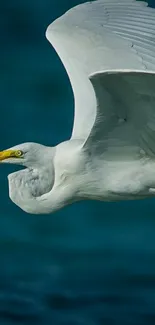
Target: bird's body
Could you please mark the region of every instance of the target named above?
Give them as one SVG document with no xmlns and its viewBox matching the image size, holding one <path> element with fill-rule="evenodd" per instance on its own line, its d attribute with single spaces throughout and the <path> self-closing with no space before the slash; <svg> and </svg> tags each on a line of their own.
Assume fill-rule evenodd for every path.
<svg viewBox="0 0 155 325">
<path fill-rule="evenodd" d="M 70 140 L 61 143 L 54 148 L 32 143 L 19 145 L 0 153 L 0 161 L 20 164 L 28 168 L 9 175 L 9 193 L 11 200 L 25 211 L 31 213 L 50 213 L 76 201 L 87 199 L 110 201 L 142 199 L 155 196 L 155 38 L 155 10 L 147 7 L 147 3 L 142 1 L 128 0 L 98 0 L 80 5 L 70 10 L 50 25 L 47 30 L 46 35 L 58 53 L 66 69 L 73 89 L 75 102 L 75 115 L 73 129 Z"/>
<path fill-rule="evenodd" d="M 108 156 L 103 152 L 98 157 L 80 149 L 80 142 L 76 141 L 76 143 L 70 143 L 73 141 L 68 141 L 61 144 L 59 149 L 58 160 L 56 150 L 56 160 L 55 171 L 58 172 L 58 176 L 55 182 L 55 186 L 64 187 L 70 185 L 72 188 L 73 193 L 75 193 L 74 200 L 86 199 L 89 200 L 114 201 L 141 199 L 155 196 L 155 161 L 149 157 L 146 157 L 145 153 L 141 150 L 137 153 L 137 159 L 129 160 L 123 159 L 125 160 L 115 160 L 108 159 Z M 74 148 L 74 153 L 72 149 L 72 148 Z M 122 153 L 123 155 L 123 148 Z"/>
</svg>

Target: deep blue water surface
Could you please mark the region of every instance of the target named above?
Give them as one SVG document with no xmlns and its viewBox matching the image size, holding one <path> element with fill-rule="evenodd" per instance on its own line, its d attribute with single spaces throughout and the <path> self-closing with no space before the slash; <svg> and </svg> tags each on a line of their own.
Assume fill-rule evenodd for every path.
<svg viewBox="0 0 155 325">
<path fill-rule="evenodd" d="M 16 207 L 8 198 L 7 174 L 18 168 L 11 166 L 1 166 L 0 171 L 0 324 L 5 325 L 24 324 L 65 325 L 155 325 L 155 200 L 148 200 L 140 202 L 127 202 L 112 204 L 97 202 L 82 202 L 66 208 L 56 214 L 47 216 L 35 216 L 26 214 Z M 67 9 L 80 2 L 73 0 L 20 0 L 6 1 L 2 0 L 0 4 L 0 20 L 1 24 L 0 33 L 0 105 L 1 109 L 0 132 L 0 147 L 4 149 L 23 142 L 34 141 L 49 145 L 54 145 L 68 138 L 71 131 L 73 115 L 73 96 L 67 76 L 58 57 L 44 36 L 47 25 Z"/>
</svg>

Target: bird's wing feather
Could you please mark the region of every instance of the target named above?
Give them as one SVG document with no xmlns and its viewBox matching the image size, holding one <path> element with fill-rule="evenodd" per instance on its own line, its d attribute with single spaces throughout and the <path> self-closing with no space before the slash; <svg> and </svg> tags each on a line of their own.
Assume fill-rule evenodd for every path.
<svg viewBox="0 0 155 325">
<path fill-rule="evenodd" d="M 46 36 L 56 50 L 62 61 L 67 71 L 73 88 L 75 103 L 75 114 L 72 138 L 76 138 L 87 139 L 94 123 L 96 116 L 96 97 L 91 83 L 88 76 L 96 71 L 100 71 L 116 69 L 134 69 L 143 70 L 148 69 L 155 70 L 155 10 L 147 7 L 147 2 L 131 0 L 99 0 L 97 1 L 89 2 L 76 6 L 52 23 L 47 29 Z"/>
<path fill-rule="evenodd" d="M 95 91 L 97 102 L 97 109 L 96 120 L 89 136 L 84 146 L 89 149 L 96 150 L 101 153 L 108 154 L 114 158 L 114 153 L 120 160 L 120 156 L 124 156 L 129 159 L 129 155 L 133 160 L 133 157 L 138 158 L 141 150 L 150 156 L 155 156 L 155 71 L 151 72 L 147 71 L 115 70 L 101 72 L 93 74 L 90 78 Z"/>
</svg>

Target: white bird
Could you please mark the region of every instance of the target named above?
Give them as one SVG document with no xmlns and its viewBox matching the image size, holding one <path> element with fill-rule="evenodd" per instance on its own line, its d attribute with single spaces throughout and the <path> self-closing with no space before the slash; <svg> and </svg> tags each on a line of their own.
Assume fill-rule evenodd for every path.
<svg viewBox="0 0 155 325">
<path fill-rule="evenodd" d="M 39 144 L 31 143 L 22 144 L 0 152 L 0 161 L 18 164 L 27 168 L 9 175 L 9 195 L 13 202 L 26 212 L 36 214 L 52 213 L 70 203 L 84 199 L 91 199 L 105 201 L 114 201 L 146 198 L 155 196 L 155 9 L 147 7 L 147 2 L 131 0 L 98 0 L 76 6 L 52 23 L 47 29 L 46 36 L 58 53 L 68 73 L 74 94 L 75 104 L 75 113 L 73 129 L 70 140 L 61 143 L 55 147 L 47 147 Z"/>
</svg>

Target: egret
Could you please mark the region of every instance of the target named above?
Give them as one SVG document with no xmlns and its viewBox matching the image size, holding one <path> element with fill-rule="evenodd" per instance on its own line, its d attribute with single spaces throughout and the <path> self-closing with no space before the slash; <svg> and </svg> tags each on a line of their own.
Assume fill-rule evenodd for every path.
<svg viewBox="0 0 155 325">
<path fill-rule="evenodd" d="M 26 212 L 34 214 L 44 214 L 54 212 L 69 204 L 80 200 L 89 199 L 104 201 L 111 201 L 141 199 L 155 196 L 155 9 L 149 8 L 147 2 L 132 0 L 96 0 L 76 6 L 57 19 L 47 28 L 46 35 L 60 57 L 69 77 L 73 89 L 75 106 L 74 111 L 74 120 L 72 132 L 70 139 L 61 143 L 54 147 L 49 147 L 34 143 L 24 143 L 0 152 L 0 162 L 22 165 L 26 168 L 8 175 L 9 187 L 9 195 L 12 201 Z"/>
</svg>

